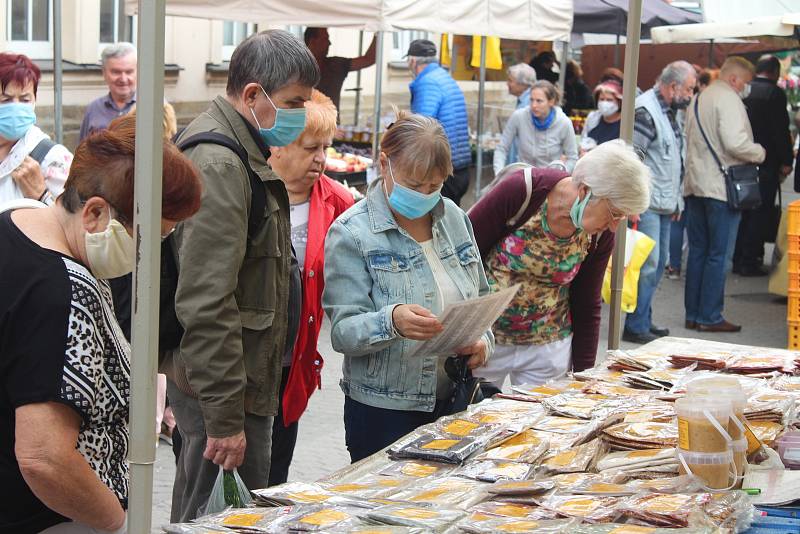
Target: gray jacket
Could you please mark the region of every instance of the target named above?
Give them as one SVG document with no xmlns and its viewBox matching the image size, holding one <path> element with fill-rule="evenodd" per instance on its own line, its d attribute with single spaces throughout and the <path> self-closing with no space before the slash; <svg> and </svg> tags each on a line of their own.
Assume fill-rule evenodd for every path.
<svg viewBox="0 0 800 534">
<path fill-rule="evenodd" d="M 513 141 L 517 140 L 518 160 L 536 167 L 545 168 L 556 160 L 561 160 L 563 155 L 566 159 L 565 164 L 567 172 L 571 173 L 577 160 L 578 155 L 576 139 L 572 122 L 560 108 L 556 108 L 556 116 L 550 127 L 545 130 L 537 130 L 533 125 L 530 107 L 517 109 L 509 119 L 503 132 L 501 144 L 495 149 L 493 163 L 495 175 L 499 173 L 506 164 L 507 154 L 511 149 Z"/>
</svg>

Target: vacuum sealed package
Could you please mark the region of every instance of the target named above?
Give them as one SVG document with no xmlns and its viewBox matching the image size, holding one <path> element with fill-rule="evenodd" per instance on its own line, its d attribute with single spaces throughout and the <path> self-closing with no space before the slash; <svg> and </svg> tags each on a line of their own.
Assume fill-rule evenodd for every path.
<svg viewBox="0 0 800 534">
<path fill-rule="evenodd" d="M 546 481 L 553 481 L 556 485 L 557 489 L 565 493 L 570 492 L 572 488 L 577 487 L 590 481 L 601 481 L 605 480 L 600 474 L 594 473 L 568 473 L 564 474 L 558 474 L 539 480 Z"/>
<path fill-rule="evenodd" d="M 487 460 L 479 461 L 476 460 L 469 463 L 454 472 L 455 475 L 486 482 L 495 482 L 499 480 L 506 480 L 519 481 L 527 479 L 532 474 L 534 467 L 529 464 L 510 461 Z"/>
<path fill-rule="evenodd" d="M 491 516 L 496 516 L 520 519 L 553 519 L 557 517 L 554 512 L 541 508 L 534 504 L 517 503 L 513 503 L 509 501 L 487 501 L 478 504 L 469 509 L 471 512 Z"/>
<path fill-rule="evenodd" d="M 451 476 L 432 480 L 421 485 L 416 484 L 397 493 L 392 496 L 393 500 L 417 504 L 426 503 L 433 505 L 465 509 L 487 498 L 488 494 L 484 492 L 488 484 L 461 477 Z"/>
<path fill-rule="evenodd" d="M 671 423 L 641 422 L 643 423 L 621 423 L 602 430 L 603 440 L 610 444 L 613 449 L 624 450 L 653 449 L 673 448 L 677 446 L 678 436 L 677 426 Z"/>
<path fill-rule="evenodd" d="M 690 515 L 703 511 L 703 507 L 710 500 L 711 495 L 707 493 L 695 493 L 693 494 L 653 494 L 639 495 L 627 498 L 620 504 L 619 511 L 625 516 L 636 519 L 653 526 L 672 527 L 688 527 Z"/>
<path fill-rule="evenodd" d="M 228 509 L 218 513 L 205 516 L 196 520 L 197 524 L 212 527 L 223 527 L 235 530 L 243 530 L 249 532 L 253 532 L 268 533 L 273 532 L 273 526 L 275 522 L 285 518 L 296 512 L 296 507 L 279 507 L 275 508 L 260 508 Z"/>
<path fill-rule="evenodd" d="M 370 511 L 366 516 L 369 520 L 383 524 L 413 527 L 424 528 L 439 532 L 465 516 L 465 511 L 439 507 L 404 504 L 400 503 L 383 506 Z"/>
<path fill-rule="evenodd" d="M 747 529 L 752 521 L 753 516 L 756 511 L 749 497 L 746 493 L 739 491 L 727 491 L 725 492 L 717 492 L 710 494 L 710 499 L 704 506 L 703 510 L 710 520 L 716 525 L 724 529 L 728 529 L 732 532 L 741 532 Z"/>
<path fill-rule="evenodd" d="M 608 471 L 621 470 L 633 468 L 639 468 L 647 466 L 661 465 L 664 463 L 675 463 L 675 448 L 666 448 L 664 449 L 650 449 L 631 451 L 612 452 L 605 455 L 597 462 L 597 468 L 599 472 Z"/>
<path fill-rule="evenodd" d="M 345 507 L 318 505 L 302 505 L 293 508 L 292 512 L 274 522 L 269 532 L 317 532 L 324 531 L 331 527 L 348 528 L 364 524 L 352 509 Z M 358 510 L 358 513 L 363 513 L 363 510 Z"/>
<path fill-rule="evenodd" d="M 598 481 L 592 481 L 578 485 L 570 490 L 573 494 L 584 495 L 615 496 L 626 496 L 638 493 L 638 489 L 633 485 L 619 483 Z"/>
<path fill-rule="evenodd" d="M 641 404 L 637 403 L 627 409 L 624 415 L 623 422 L 628 423 L 640 423 L 651 422 L 670 423 L 675 417 L 675 412 L 673 403 L 654 401 L 653 403 Z"/>
<path fill-rule="evenodd" d="M 477 517 L 469 516 L 458 522 L 456 526 L 462 532 L 473 534 L 516 533 L 527 533 L 534 532 L 542 534 L 571 533 L 572 529 L 579 521 L 572 519 L 538 520 L 528 519 L 519 519 L 478 515 Z"/>
<path fill-rule="evenodd" d="M 549 447 L 549 440 L 541 438 L 534 430 L 527 429 L 504 440 L 477 456 L 475 460 L 505 460 L 533 464 L 538 460 Z"/>
<path fill-rule="evenodd" d="M 589 466 L 597 456 L 600 450 L 601 443 L 599 438 L 585 444 L 565 450 L 546 455 L 539 466 L 548 473 L 569 473 L 586 471 Z"/>
<path fill-rule="evenodd" d="M 456 466 L 433 462 L 427 462 L 419 460 L 401 460 L 390 463 L 377 474 L 395 477 L 405 477 L 413 479 L 425 479 L 433 477 L 440 477 L 447 476 Z"/>
<path fill-rule="evenodd" d="M 550 414 L 579 419 L 595 419 L 604 418 L 618 409 L 623 404 L 619 398 L 610 398 L 604 395 L 590 394 L 576 392 L 561 394 L 542 400 L 541 404 L 548 409 Z"/>
<path fill-rule="evenodd" d="M 273 487 L 253 490 L 255 497 L 254 502 L 260 506 L 288 506 L 300 504 L 306 504 L 323 503 L 331 501 L 341 503 L 344 499 L 338 498 L 335 494 L 325 490 L 317 484 L 298 482 L 293 482 Z"/>
<path fill-rule="evenodd" d="M 554 433 L 569 434 L 578 434 L 582 436 L 587 436 L 595 430 L 597 425 L 595 422 L 574 418 L 558 416 L 546 416 L 535 423 L 532 428 L 536 430 L 540 430 Z"/>
<path fill-rule="evenodd" d="M 576 517 L 588 521 L 601 523 L 614 521 L 618 516 L 617 506 L 619 502 L 619 498 L 615 497 L 582 495 L 564 495 L 554 494 L 544 498 L 541 502 L 542 506 L 557 513 L 562 516 L 569 517 Z"/>
<path fill-rule="evenodd" d="M 386 525 L 375 525 L 371 524 L 359 525 L 346 525 L 340 526 L 338 525 L 325 529 L 324 534 L 430 534 L 432 530 L 425 528 Z"/>
<path fill-rule="evenodd" d="M 472 437 L 446 437 L 439 435 L 425 432 L 420 434 L 417 438 L 399 449 L 390 453 L 394 459 L 418 459 L 455 464 L 461 464 L 470 456 L 484 447 L 485 441 Z"/>
<path fill-rule="evenodd" d="M 632 524 L 597 524 L 596 525 L 584 524 L 578 525 L 570 531 L 570 534 L 720 534 L 717 529 L 710 527 L 704 527 L 687 529 L 679 528 L 674 529 L 666 528 L 650 527 Z"/>
<path fill-rule="evenodd" d="M 161 527 L 166 534 L 236 534 L 238 531 L 219 526 L 205 526 L 201 524 L 189 523 L 185 524 L 171 524 Z"/>
<path fill-rule="evenodd" d="M 413 483 L 414 482 L 406 477 L 398 477 L 378 475 L 368 475 L 354 482 L 344 483 L 324 483 L 319 486 L 324 490 L 336 494 L 365 499 L 387 498 L 398 491 Z"/>
<path fill-rule="evenodd" d="M 490 402 L 483 402 L 469 407 L 466 413 L 468 419 L 485 424 L 499 424 L 509 428 L 520 430 L 529 426 L 545 415 L 545 409 L 538 404 L 524 403 L 511 400 L 494 400 Z"/>
<path fill-rule="evenodd" d="M 570 434 L 551 432 L 542 430 L 530 429 L 532 435 L 548 443 L 548 451 L 558 451 L 570 448 L 585 440 L 586 435 L 582 434 Z"/>
<path fill-rule="evenodd" d="M 507 496 L 526 495 L 538 495 L 546 492 L 554 488 L 556 484 L 551 480 L 536 480 L 508 481 L 502 480 L 496 482 L 487 488 L 487 492 L 491 494 L 503 497 Z"/>
</svg>

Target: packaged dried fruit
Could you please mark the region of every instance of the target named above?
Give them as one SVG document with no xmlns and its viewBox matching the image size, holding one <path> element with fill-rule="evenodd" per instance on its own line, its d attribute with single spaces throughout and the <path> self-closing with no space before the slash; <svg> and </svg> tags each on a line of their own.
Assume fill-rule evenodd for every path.
<svg viewBox="0 0 800 534">
<path fill-rule="evenodd" d="M 508 438 L 477 456 L 475 460 L 505 460 L 532 464 L 536 462 L 549 447 L 549 440 L 540 436 L 534 431 L 530 429 L 526 429 L 520 433 Z"/>
<path fill-rule="evenodd" d="M 484 490 L 488 484 L 461 477 L 450 476 L 440 479 L 434 479 L 422 485 L 417 484 L 393 495 L 391 499 L 415 504 L 426 503 L 438 506 L 447 506 L 460 509 L 466 509 L 470 506 L 487 498 L 488 494 Z"/>
<path fill-rule="evenodd" d="M 554 511 L 562 516 L 570 517 L 574 517 L 593 522 L 612 522 L 619 514 L 617 507 L 620 498 L 615 497 L 580 495 L 559 495 L 555 494 L 545 498 L 541 501 L 542 506 Z"/>
<path fill-rule="evenodd" d="M 600 451 L 600 440 L 596 439 L 588 443 L 566 450 L 545 456 L 540 465 L 542 469 L 549 473 L 569 473 L 586 471 L 589 466 Z"/>
<path fill-rule="evenodd" d="M 707 493 L 695 493 L 693 494 L 652 494 L 640 495 L 627 498 L 620 504 L 619 511 L 625 516 L 638 519 L 654 526 L 675 527 L 688 527 L 690 514 L 702 511 L 703 507 L 710 500 L 711 495 Z"/>
<path fill-rule="evenodd" d="M 394 504 L 377 508 L 367 513 L 366 517 L 370 520 L 380 523 L 392 525 L 424 528 L 439 531 L 465 516 L 464 511 L 440 507 L 430 507 L 407 504 Z"/>
<path fill-rule="evenodd" d="M 378 474 L 395 477 L 406 477 L 414 479 L 424 479 L 432 477 L 440 477 L 448 475 L 454 468 L 454 466 L 440 463 L 417 460 L 404 460 L 392 462 L 378 473 Z"/>
<path fill-rule="evenodd" d="M 496 482 L 486 490 L 490 493 L 498 496 L 521 495 L 534 495 L 541 494 L 554 488 L 556 484 L 553 480 L 537 480 L 507 481 L 502 481 Z"/>
<path fill-rule="evenodd" d="M 469 456 L 483 447 L 484 443 L 472 437 L 450 438 L 431 433 L 424 433 L 413 441 L 392 453 L 393 458 L 400 459 L 419 459 L 456 464 L 463 463 Z"/>
<path fill-rule="evenodd" d="M 515 533 L 527 533 L 534 532 L 544 534 L 572 532 L 572 529 L 578 521 L 571 519 L 541 520 L 478 516 L 477 520 L 470 515 L 457 523 L 458 531 L 474 534 Z"/>
<path fill-rule="evenodd" d="M 499 480 L 511 480 L 518 481 L 527 479 L 532 474 L 534 467 L 529 464 L 511 461 L 484 460 L 480 461 L 472 461 L 455 472 L 456 475 L 487 482 L 495 482 Z"/>
</svg>

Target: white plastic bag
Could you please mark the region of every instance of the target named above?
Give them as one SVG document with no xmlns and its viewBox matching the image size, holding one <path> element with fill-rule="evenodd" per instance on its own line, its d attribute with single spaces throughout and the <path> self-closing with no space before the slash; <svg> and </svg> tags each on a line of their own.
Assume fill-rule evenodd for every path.
<svg viewBox="0 0 800 534">
<path fill-rule="evenodd" d="M 205 508 L 200 511 L 199 516 L 207 515 L 221 512 L 228 508 L 242 508 L 248 506 L 252 501 L 250 493 L 240 477 L 236 469 L 232 471 L 226 471 L 220 466 L 218 475 L 215 482 Z"/>
</svg>

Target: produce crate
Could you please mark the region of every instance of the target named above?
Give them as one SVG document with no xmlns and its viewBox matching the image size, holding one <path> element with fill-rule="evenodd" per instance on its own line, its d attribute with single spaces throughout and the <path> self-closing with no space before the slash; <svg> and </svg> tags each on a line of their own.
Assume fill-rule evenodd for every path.
<svg viewBox="0 0 800 534">
<path fill-rule="evenodd" d="M 789 266 L 788 271 L 788 289 L 800 291 L 800 267 L 796 266 Z"/>
<path fill-rule="evenodd" d="M 800 322 L 789 321 L 787 322 L 788 338 L 788 349 L 800 349 Z"/>
<path fill-rule="evenodd" d="M 800 235 L 788 234 L 788 246 L 787 250 L 790 252 L 800 254 Z"/>
<path fill-rule="evenodd" d="M 800 200 L 798 200 L 788 204 L 788 210 L 787 231 L 788 235 L 800 235 Z"/>
<path fill-rule="evenodd" d="M 800 323 L 800 290 L 795 290 L 789 289 L 788 291 L 787 314 L 787 318 L 789 322 L 794 321 Z"/>
</svg>

